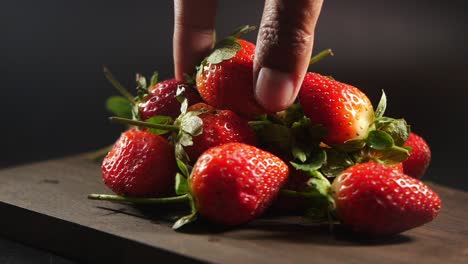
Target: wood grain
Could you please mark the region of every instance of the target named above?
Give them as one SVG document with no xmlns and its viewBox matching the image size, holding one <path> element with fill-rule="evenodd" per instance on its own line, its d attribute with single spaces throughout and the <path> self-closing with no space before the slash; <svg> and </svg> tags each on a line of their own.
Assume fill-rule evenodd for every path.
<svg viewBox="0 0 468 264">
<path fill-rule="evenodd" d="M 97 192 L 110 193 L 101 182 L 99 166 L 79 156 L 0 170 L 0 235 L 77 260 L 88 262 L 138 263 L 138 261 L 157 261 L 238 263 L 413 263 L 421 261 L 428 263 L 468 263 L 468 193 L 437 185 L 431 185 L 443 198 L 443 207 L 440 216 L 432 223 L 386 240 L 369 240 L 348 234 L 337 228 L 331 233 L 327 226 L 311 223 L 303 219 L 294 217 L 266 217 L 232 230 L 224 230 L 201 223 L 182 232 L 172 231 L 165 208 L 155 207 L 135 207 L 107 202 L 86 200 L 86 194 Z"/>
</svg>

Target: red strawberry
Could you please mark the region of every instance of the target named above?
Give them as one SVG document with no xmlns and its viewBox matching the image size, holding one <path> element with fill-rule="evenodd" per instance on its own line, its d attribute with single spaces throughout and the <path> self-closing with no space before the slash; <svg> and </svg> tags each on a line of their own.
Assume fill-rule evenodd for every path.
<svg viewBox="0 0 468 264">
<path fill-rule="evenodd" d="M 391 165 L 392 166 L 398 170 L 399 172 L 404 173 L 403 163 L 397 163 L 399 164 Z"/>
<path fill-rule="evenodd" d="M 351 140 L 365 139 L 368 133 L 369 128 L 374 120 L 374 111 L 371 102 L 364 93 L 355 87 L 334 80 L 316 73 L 307 73 L 299 93 L 299 100 L 304 110 L 305 115 L 310 118 L 313 123 L 324 125 L 328 132 L 325 142 L 330 145 L 339 145 Z"/>
<path fill-rule="evenodd" d="M 186 147 L 186 151 L 192 161 L 196 161 L 197 159 L 203 152 L 212 147 L 228 143 L 237 142 L 255 145 L 256 141 L 256 137 L 254 132 L 248 124 L 248 122 L 230 110 L 217 110 L 202 114 L 199 116 L 203 121 L 203 131 L 201 135 L 193 137 L 193 146 Z"/>
<path fill-rule="evenodd" d="M 429 147 L 425 140 L 416 134 L 411 132 L 409 137 L 404 146 L 409 146 L 412 148 L 412 152 L 407 160 L 403 162 L 403 166 L 405 174 L 417 179 L 421 179 L 425 173 L 430 163 L 431 159 L 431 152 Z"/>
<path fill-rule="evenodd" d="M 400 172 L 397 167 L 387 166 L 373 162 L 369 162 L 350 167 L 334 180 L 332 187 L 332 195 L 335 201 L 337 215 L 341 222 L 353 231 L 373 235 L 387 235 L 396 234 L 429 222 L 437 216 L 441 207 L 441 201 L 438 195 L 423 183 Z"/>
<path fill-rule="evenodd" d="M 197 103 L 188 107 L 187 111 L 202 111 L 200 110 L 209 111 L 213 111 L 217 110 L 213 107 L 205 103 Z"/>
<path fill-rule="evenodd" d="M 124 132 L 114 145 L 112 149 L 105 158 L 101 166 L 104 183 L 114 192 L 120 195 L 136 197 L 158 197 L 173 193 L 174 186 L 174 178 L 177 171 L 173 148 L 164 138 L 146 131 L 141 131 L 132 129 Z"/>
<path fill-rule="evenodd" d="M 201 68 L 196 78 L 197 88 L 204 101 L 213 106 L 219 109 L 229 109 L 244 116 L 253 116 L 265 113 L 265 111 L 256 101 L 254 97 L 253 70 L 253 65 L 255 49 L 255 45 L 245 40 L 237 39 L 234 41 L 242 47 L 237 51 L 234 56 L 230 58 L 217 63 L 211 63 L 208 55 L 206 63 L 202 63 Z M 214 50 L 212 54 L 219 51 L 219 48 Z"/>
<path fill-rule="evenodd" d="M 264 212 L 277 196 L 280 189 L 287 179 L 288 175 L 288 166 L 279 158 L 267 152 L 252 146 L 240 143 L 230 143 L 209 149 L 197 160 L 190 177 L 190 189 L 199 213 L 211 221 L 219 224 L 232 226 L 241 224 L 251 221 Z"/>
<path fill-rule="evenodd" d="M 158 83 L 149 89 L 149 93 L 147 97 L 140 103 L 138 105 L 139 110 L 142 120 L 145 120 L 156 115 L 162 115 L 169 116 L 175 119 L 180 113 L 180 104 L 176 97 L 177 89 L 179 85 L 184 85 L 184 83 L 176 80 L 177 79 L 170 79 Z M 185 96 L 190 104 L 193 104 L 201 101 L 201 100 L 196 91 L 192 88 L 185 84 L 186 89 L 183 96 Z"/>
</svg>

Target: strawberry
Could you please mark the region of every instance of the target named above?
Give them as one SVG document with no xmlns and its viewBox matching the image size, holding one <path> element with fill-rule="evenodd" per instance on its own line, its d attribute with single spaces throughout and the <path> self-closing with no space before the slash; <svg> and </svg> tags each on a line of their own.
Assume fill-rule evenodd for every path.
<svg viewBox="0 0 468 264">
<path fill-rule="evenodd" d="M 194 198 L 198 212 L 206 218 L 215 223 L 231 226 L 242 224 L 251 221 L 264 212 L 277 196 L 280 189 L 287 179 L 288 175 L 288 166 L 279 158 L 265 151 L 243 143 L 230 143 L 209 149 L 199 158 L 194 167 L 189 181 L 191 194 Z"/>
<path fill-rule="evenodd" d="M 90 194 L 87 198 L 95 200 L 104 200 L 120 202 L 128 202 L 140 204 L 190 203 L 192 213 L 181 218 L 172 227 L 176 229 L 195 220 L 199 214 L 211 222 L 227 226 L 234 226 L 246 223 L 258 217 L 268 208 L 278 195 L 281 188 L 287 180 L 289 172 L 288 166 L 279 158 L 270 153 L 250 145 L 239 143 L 230 143 L 211 148 L 202 154 L 195 164 L 190 175 L 187 168 L 183 164 L 178 163 L 182 173 L 178 173 L 176 177 L 176 192 L 179 196 L 158 198 L 141 198 L 123 197 L 115 195 L 99 194 Z"/>
<path fill-rule="evenodd" d="M 150 132 L 164 134 L 172 131 L 172 142 L 175 146 L 176 158 L 188 163 L 190 161 L 195 162 L 200 155 L 209 148 L 227 143 L 238 142 L 255 145 L 256 141 L 256 137 L 255 133 L 246 120 L 242 118 L 232 111 L 228 110 L 216 110 L 212 107 L 203 103 L 198 103 L 190 107 L 191 112 L 186 106 L 186 103 L 182 103 L 185 105 L 182 110 L 182 114 L 171 124 L 145 122 L 115 117 L 110 118 L 112 121 L 151 129 Z"/>
<path fill-rule="evenodd" d="M 232 111 L 228 110 L 215 110 L 199 115 L 203 122 L 202 134 L 193 137 L 193 145 L 185 148 L 191 160 L 196 161 L 199 156 L 205 151 L 210 148 L 216 146 L 234 142 L 238 142 L 255 145 L 256 141 L 256 137 L 254 132 L 246 120 L 245 120 Z M 209 107 L 203 106 L 200 108 L 206 109 Z"/>
<path fill-rule="evenodd" d="M 412 150 L 407 160 L 403 162 L 404 173 L 412 177 L 417 179 L 421 179 L 425 173 L 430 163 L 431 159 L 431 152 L 429 147 L 425 140 L 421 137 L 414 133 L 410 133 L 409 137 L 404 146 L 408 146 L 412 148 Z"/>
<path fill-rule="evenodd" d="M 352 140 L 361 140 L 366 138 L 370 127 L 374 120 L 374 111 L 371 102 L 364 93 L 355 87 L 334 80 L 316 73 L 307 73 L 305 77 L 299 93 L 299 101 L 303 108 L 305 115 L 310 118 L 313 123 L 323 125 L 327 130 L 327 135 L 324 142 L 330 145 L 340 145 Z"/>
<path fill-rule="evenodd" d="M 429 222 L 437 216 L 441 207 L 441 201 L 438 195 L 423 183 L 400 172 L 397 167 L 387 166 L 373 162 L 367 162 L 350 167 L 334 180 L 331 193 L 335 200 L 337 216 L 342 223 L 353 231 L 373 235 L 387 235 L 396 234 Z"/>
<path fill-rule="evenodd" d="M 197 103 L 190 106 L 189 106 L 187 110 L 190 111 L 213 111 L 217 110 L 213 107 L 205 103 L 201 102 L 202 103 Z"/>
<path fill-rule="evenodd" d="M 104 183 L 114 192 L 120 195 L 139 197 L 155 196 L 157 197 L 173 193 L 174 179 L 177 170 L 174 155 L 173 147 L 162 137 L 146 131 L 142 131 L 131 129 L 122 134 L 104 160 L 101 166 Z"/>
<path fill-rule="evenodd" d="M 254 97 L 253 70 L 255 47 L 253 43 L 234 37 L 228 37 L 218 43 L 213 51 L 202 63 L 196 77 L 196 86 L 203 100 L 209 104 L 219 109 L 228 109 L 244 116 L 251 117 L 265 113 L 265 110 L 259 105 Z"/>
<path fill-rule="evenodd" d="M 178 81 L 175 79 L 170 79 L 155 84 L 152 88 L 148 89 L 148 95 L 144 98 L 142 102 L 138 103 L 138 107 L 141 119 L 146 120 L 154 116 L 158 115 L 162 115 L 169 116 L 175 119 L 180 113 L 180 103 L 176 97 L 176 93 L 179 86 L 185 86 L 185 91 L 183 95 L 187 98 L 189 103 L 193 104 L 201 101 L 196 91 L 192 88 L 182 82 Z"/>
</svg>

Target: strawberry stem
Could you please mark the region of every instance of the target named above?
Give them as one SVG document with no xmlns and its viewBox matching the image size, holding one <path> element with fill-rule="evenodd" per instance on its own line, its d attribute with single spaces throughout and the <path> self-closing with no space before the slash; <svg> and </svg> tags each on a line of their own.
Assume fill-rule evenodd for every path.
<svg viewBox="0 0 468 264">
<path fill-rule="evenodd" d="M 310 65 L 314 64 L 329 56 L 334 56 L 334 54 L 332 50 L 331 49 L 328 49 L 324 50 L 319 53 L 311 58 L 309 64 Z"/>
<path fill-rule="evenodd" d="M 110 121 L 112 122 L 130 125 L 145 127 L 150 128 L 165 130 L 178 132 L 180 130 L 178 126 L 170 125 L 159 124 L 155 124 L 147 122 L 134 120 L 118 117 L 109 117 Z"/>
<path fill-rule="evenodd" d="M 102 158 L 107 155 L 107 153 L 111 150 L 113 145 L 109 145 L 109 146 L 104 147 L 100 149 L 92 151 L 92 152 L 86 154 L 86 158 L 89 160 L 94 161 L 100 160 L 98 159 Z"/>
<path fill-rule="evenodd" d="M 135 100 L 132 94 L 121 84 L 116 79 L 107 67 L 105 67 L 103 68 L 105 76 L 112 85 L 125 97 L 134 105 L 136 104 Z"/>
<path fill-rule="evenodd" d="M 155 198 L 144 198 L 126 197 L 117 195 L 105 194 L 89 194 L 87 199 L 94 200 L 100 200 L 116 202 L 125 202 L 137 204 L 170 204 L 186 202 L 190 202 L 190 198 L 189 194 L 186 194 L 178 196 L 171 197 Z"/>
</svg>

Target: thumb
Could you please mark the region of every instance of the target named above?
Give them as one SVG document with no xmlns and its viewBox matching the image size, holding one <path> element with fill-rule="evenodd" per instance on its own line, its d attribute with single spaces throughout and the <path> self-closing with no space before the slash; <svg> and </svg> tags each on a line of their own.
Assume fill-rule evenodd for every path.
<svg viewBox="0 0 468 264">
<path fill-rule="evenodd" d="M 275 112 L 283 110 L 290 106 L 294 101 L 298 93 L 308 67 L 313 45 L 315 27 L 321 8 L 323 0 L 298 0 L 294 1 L 282 0 L 266 0 L 263 14 L 258 36 L 255 56 L 254 69 L 254 74 L 255 94 L 257 101 L 267 110 Z"/>
</svg>

